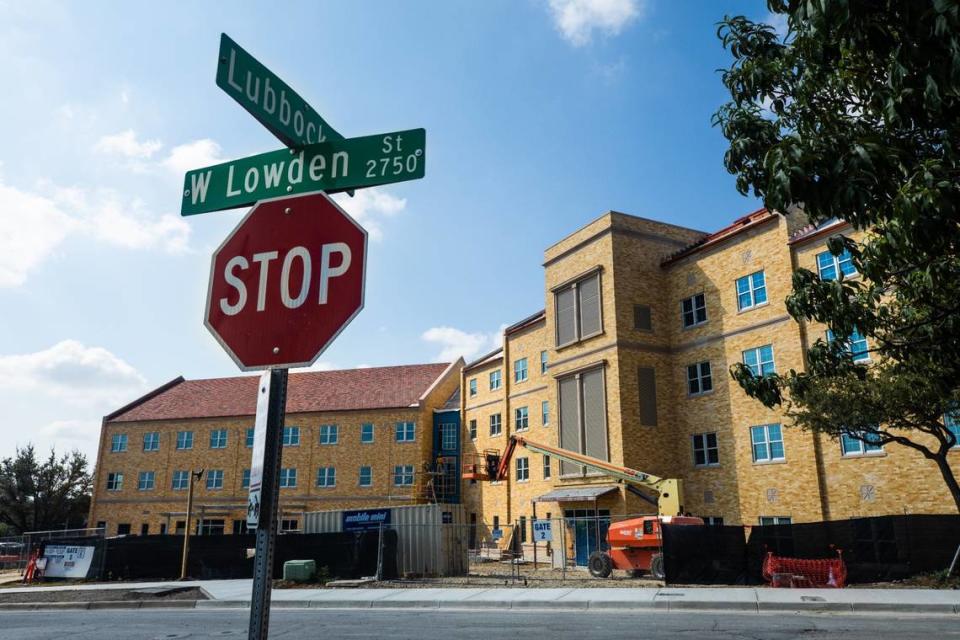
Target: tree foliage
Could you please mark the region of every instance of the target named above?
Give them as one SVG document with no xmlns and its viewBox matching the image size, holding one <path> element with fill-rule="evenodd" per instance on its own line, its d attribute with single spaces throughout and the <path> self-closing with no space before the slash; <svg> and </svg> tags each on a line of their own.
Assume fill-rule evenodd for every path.
<svg viewBox="0 0 960 640">
<path fill-rule="evenodd" d="M 731 98 L 713 118 L 730 143 L 724 161 L 742 193 L 758 195 L 770 210 L 787 211 L 800 207 L 815 225 L 841 218 L 865 234 L 860 243 L 839 235 L 829 240 L 833 255 L 849 252 L 859 277 L 824 280 L 807 269 L 797 269 L 786 305 L 795 320 L 825 323 L 837 338 L 831 345 L 819 339 L 808 349 L 806 369 L 758 379 L 740 364 L 730 371 L 746 392 L 770 407 L 785 403 L 796 425 L 835 436 L 844 434 L 910 447 L 936 463 L 960 511 L 960 489 L 946 457 L 957 441 L 943 417 L 960 402 L 960 141 L 960 3 L 954 0 L 769 0 L 769 11 L 786 17 L 786 34 L 739 16 L 724 18 L 717 33 L 734 60 L 722 76 Z M 871 359 L 869 365 L 854 362 L 844 344 L 856 330 L 869 340 Z"/>
<path fill-rule="evenodd" d="M 11 533 L 80 527 L 84 524 L 90 504 L 91 482 L 86 456 L 76 451 L 58 458 L 53 449 L 45 460 L 38 460 L 33 445 L 18 449 L 14 457 L 0 461 L 0 522 L 7 525 Z"/>
</svg>

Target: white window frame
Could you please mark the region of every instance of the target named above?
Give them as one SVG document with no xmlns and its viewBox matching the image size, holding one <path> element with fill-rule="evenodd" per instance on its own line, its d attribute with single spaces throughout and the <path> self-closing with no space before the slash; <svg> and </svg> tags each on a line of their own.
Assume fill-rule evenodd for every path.
<svg viewBox="0 0 960 640">
<path fill-rule="evenodd" d="M 517 482 L 527 482 L 529 479 L 529 457 L 516 457 L 516 474 Z"/>
<path fill-rule="evenodd" d="M 869 443 L 870 448 L 868 450 L 868 443 L 858 438 L 865 434 L 841 433 L 839 440 L 841 456 L 847 458 L 865 457 L 883 455 L 884 451 L 882 444 Z M 847 451 L 847 444 L 856 445 L 856 450 Z"/>
<path fill-rule="evenodd" d="M 476 419 L 470 419 L 468 422 L 468 432 L 471 440 L 476 440 L 478 436 L 477 421 Z"/>
<path fill-rule="evenodd" d="M 171 490 L 175 491 L 186 490 L 189 486 L 189 471 L 179 470 L 174 470 L 171 479 Z"/>
<path fill-rule="evenodd" d="M 489 390 L 492 391 L 500 389 L 502 385 L 502 374 L 501 369 L 497 369 L 490 372 L 489 375 Z"/>
<path fill-rule="evenodd" d="M 395 465 L 394 472 L 394 486 L 399 487 L 412 487 L 414 484 L 414 465 Z"/>
<path fill-rule="evenodd" d="M 855 328 L 853 333 L 844 345 L 846 351 L 851 355 L 853 362 L 858 363 L 868 362 L 871 360 L 869 350 L 869 343 L 866 337 L 859 333 L 859 330 Z M 836 339 L 832 330 L 827 329 L 825 333 L 826 339 L 828 343 L 832 343 Z M 854 353 L 854 344 L 863 342 L 863 350 L 858 353 Z"/>
<path fill-rule="evenodd" d="M 551 479 L 552 477 L 551 456 L 547 454 L 542 454 L 542 465 L 543 479 L 546 480 Z"/>
<path fill-rule="evenodd" d="M 441 450 L 446 451 L 454 451 L 457 449 L 458 441 L 458 425 L 454 422 L 443 422 L 439 424 L 440 434 L 440 442 Z"/>
<path fill-rule="evenodd" d="M 515 431 L 527 431 L 529 428 L 529 411 L 527 406 L 524 406 L 515 408 Z"/>
<path fill-rule="evenodd" d="M 210 432 L 210 449 L 223 449 L 227 448 L 228 435 L 227 434 L 227 429 L 217 429 Z"/>
<path fill-rule="evenodd" d="M 415 422 L 411 421 L 400 421 L 395 424 L 395 441 L 399 443 L 415 442 Z"/>
<path fill-rule="evenodd" d="M 368 465 L 361 465 L 358 472 L 358 487 L 373 487 L 373 473 L 372 466 Z M 364 470 L 366 470 L 367 481 L 364 483 Z"/>
<path fill-rule="evenodd" d="M 475 397 L 478 392 L 478 385 L 477 378 L 475 377 L 468 380 L 468 389 L 469 397 Z"/>
<path fill-rule="evenodd" d="M 300 427 L 296 425 L 292 425 L 290 426 L 284 426 L 282 434 L 282 446 L 286 447 L 291 446 L 300 446 Z"/>
<path fill-rule="evenodd" d="M 279 488 L 297 488 L 297 467 L 288 467 L 286 468 L 281 468 L 280 473 Z"/>
<path fill-rule="evenodd" d="M 788 525 L 792 525 L 792 516 L 759 516 L 758 520 L 759 526 L 769 526 Z"/>
<path fill-rule="evenodd" d="M 751 455 L 754 463 L 761 464 L 781 462 L 786 460 L 786 455 L 782 424 L 778 423 L 771 423 L 767 424 L 750 426 Z M 754 439 L 755 429 L 763 428 L 764 442 L 759 442 Z M 780 442 L 782 453 L 781 457 L 774 457 L 773 450 L 773 443 Z M 759 444 L 765 447 L 765 457 L 759 459 L 756 454 L 756 448 Z M 779 439 L 775 440 L 770 437 L 770 428 L 775 426 L 779 429 Z"/>
<path fill-rule="evenodd" d="M 111 441 L 111 453 L 124 452 L 128 451 L 128 435 L 123 433 L 112 434 Z"/>
<path fill-rule="evenodd" d="M 771 375 L 776 373 L 775 353 L 772 343 L 744 350 L 742 353 L 742 363 L 749 367 L 751 371 L 755 376 L 760 377 Z M 753 353 L 757 359 L 756 371 L 747 361 L 747 353 Z M 767 347 L 770 349 L 770 360 L 762 360 L 762 350 Z M 765 363 L 771 364 L 771 369 L 768 373 L 763 371 Z"/>
<path fill-rule="evenodd" d="M 713 391 L 711 366 L 709 361 L 704 361 L 687 365 L 687 395 L 692 397 L 707 394 Z M 698 390 L 694 392 L 691 387 L 694 382 L 696 383 Z M 704 381 L 708 381 L 710 389 L 704 389 Z M 704 373 L 704 364 L 706 367 L 706 373 Z M 691 372 L 693 372 L 693 376 L 691 378 Z"/>
<path fill-rule="evenodd" d="M 545 401 L 541 401 L 541 412 L 542 426 L 549 426 L 550 422 L 550 404 L 548 400 L 543 400 Z"/>
<path fill-rule="evenodd" d="M 123 472 L 109 472 L 107 478 L 107 491 L 116 492 L 122 490 L 124 477 Z"/>
<path fill-rule="evenodd" d="M 502 435 L 502 414 L 498 413 L 489 415 L 489 431 L 490 437 L 497 437 Z M 493 429 L 496 424 L 496 431 Z"/>
<path fill-rule="evenodd" d="M 220 469 L 207 470 L 206 487 L 207 490 L 222 490 L 224 482 L 224 471 Z"/>
<path fill-rule="evenodd" d="M 709 318 L 707 314 L 704 291 L 690 296 L 681 300 L 681 324 L 683 329 L 689 329 L 703 324 L 707 322 Z M 687 316 L 688 312 L 693 317 L 693 323 L 687 323 Z M 702 311 L 703 319 L 698 320 L 698 311 Z M 690 306 L 689 312 L 686 308 L 688 301 Z M 701 304 L 697 305 L 698 299 Z"/>
<path fill-rule="evenodd" d="M 138 491 L 152 491 L 155 487 L 155 471 L 140 471 L 138 478 Z"/>
<path fill-rule="evenodd" d="M 848 250 L 844 249 L 840 256 L 835 256 L 829 250 L 815 254 L 818 273 L 821 280 L 826 281 L 838 280 L 841 275 L 845 279 L 856 277 L 858 273 L 852 262 L 852 258 Z M 824 277 L 824 271 L 832 268 L 835 274 L 831 277 Z M 853 273 L 848 274 L 844 273 L 842 265 L 848 264 Z M 830 264 L 824 265 L 821 259 L 822 256 L 829 256 L 830 260 Z"/>
<path fill-rule="evenodd" d="M 765 270 L 762 269 L 736 279 L 735 284 L 735 291 L 738 307 L 738 311 L 744 311 L 759 307 L 768 304 L 769 298 L 766 283 L 765 274 Z M 741 295 L 749 294 L 749 304 L 741 304 Z M 754 277 L 759 274 L 763 282 L 760 286 L 755 286 Z M 757 292 L 763 290 L 763 300 L 759 302 L 756 301 Z M 740 283 L 745 281 L 747 285 L 747 290 L 741 291 Z"/>
<path fill-rule="evenodd" d="M 528 359 L 524 357 L 514 361 L 514 371 L 515 383 L 519 383 L 527 381 L 529 376 L 528 367 Z"/>
<path fill-rule="evenodd" d="M 326 446 L 337 445 L 339 438 L 339 429 L 337 424 L 321 424 L 319 431 L 319 445 Z"/>
<path fill-rule="evenodd" d="M 245 434 L 245 446 L 248 448 L 252 448 L 253 446 L 255 434 L 255 428 L 251 427 L 246 429 Z"/>
<path fill-rule="evenodd" d="M 372 423 L 361 423 L 361 436 L 360 438 L 361 444 L 370 444 L 374 443 L 375 439 L 375 425 Z M 366 434 L 369 433 L 369 439 L 366 439 Z"/>
<path fill-rule="evenodd" d="M 146 432 L 144 435 L 143 450 L 144 452 L 159 451 L 160 445 L 160 436 L 159 432 Z"/>
<path fill-rule="evenodd" d="M 548 357 L 548 351 L 544 350 L 540 352 L 540 366 L 541 374 L 546 374 L 549 368 Z"/>
<path fill-rule="evenodd" d="M 191 430 L 186 430 L 182 431 L 178 431 L 176 438 L 176 450 L 192 450 L 194 437 L 193 439 L 194 432 Z"/>
<path fill-rule="evenodd" d="M 248 489 L 250 485 L 251 469 L 247 468 L 242 470 L 241 477 L 241 489 Z"/>
<path fill-rule="evenodd" d="M 336 485 L 336 466 L 326 466 L 324 467 L 319 467 L 317 471 L 316 480 L 316 488 L 334 488 Z"/>
</svg>

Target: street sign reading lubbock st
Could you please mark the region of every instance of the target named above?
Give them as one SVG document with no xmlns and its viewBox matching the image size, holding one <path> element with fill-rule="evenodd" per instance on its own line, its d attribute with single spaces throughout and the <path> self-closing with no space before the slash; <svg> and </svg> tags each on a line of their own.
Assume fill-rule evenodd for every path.
<svg viewBox="0 0 960 640">
<path fill-rule="evenodd" d="M 265 200 L 257 203 L 213 255 L 205 318 L 205 325 L 242 370 L 309 366 L 363 307 L 367 234 L 352 218 L 322 192 L 301 196 Z"/>
</svg>

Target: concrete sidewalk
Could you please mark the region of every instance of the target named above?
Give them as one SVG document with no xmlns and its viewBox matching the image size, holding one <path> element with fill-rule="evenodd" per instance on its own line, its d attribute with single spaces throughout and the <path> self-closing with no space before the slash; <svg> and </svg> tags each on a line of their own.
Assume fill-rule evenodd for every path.
<svg viewBox="0 0 960 640">
<path fill-rule="evenodd" d="M 674 611 L 799 612 L 890 613 L 960 615 L 960 591 L 916 589 L 797 589 L 745 588 L 662 588 L 378 588 L 334 589 L 273 589 L 273 608 L 456 609 L 518 609 Z M 252 586 L 251 580 L 215 580 L 209 581 L 91 584 L 74 586 L 3 589 L 0 594 L 43 590 L 154 589 L 160 587 L 196 586 L 204 590 L 210 600 L 64 603 L 0 603 L 0 609 L 139 608 L 248 608 Z"/>
</svg>

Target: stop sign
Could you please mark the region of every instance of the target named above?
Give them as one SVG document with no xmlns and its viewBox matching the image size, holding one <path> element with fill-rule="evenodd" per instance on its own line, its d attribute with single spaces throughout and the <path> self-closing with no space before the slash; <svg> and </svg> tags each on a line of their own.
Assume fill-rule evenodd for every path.
<svg viewBox="0 0 960 640">
<path fill-rule="evenodd" d="M 322 192 L 301 196 L 259 201 L 213 254 L 206 308 L 205 325 L 242 370 L 310 366 L 363 307 L 367 232 Z"/>
</svg>

